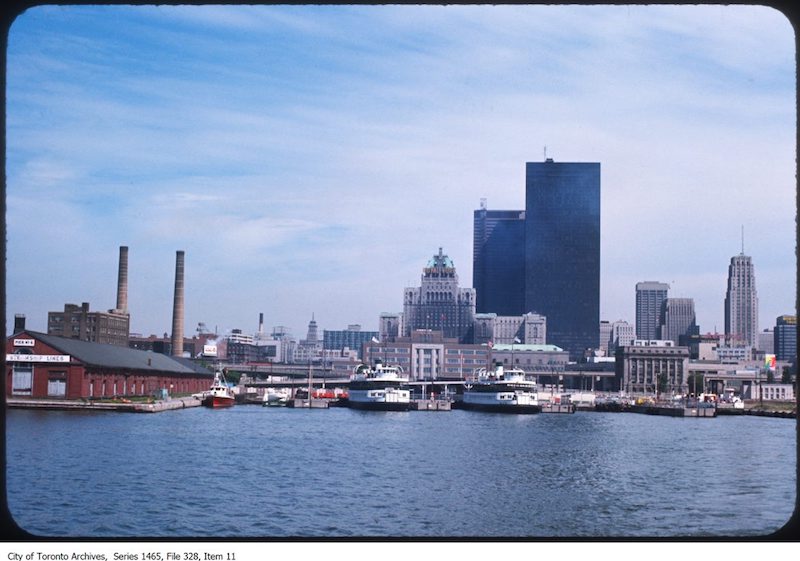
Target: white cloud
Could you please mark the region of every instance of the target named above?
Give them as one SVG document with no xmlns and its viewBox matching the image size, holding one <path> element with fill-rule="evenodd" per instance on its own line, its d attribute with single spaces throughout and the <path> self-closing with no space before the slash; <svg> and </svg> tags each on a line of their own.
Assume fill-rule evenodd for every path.
<svg viewBox="0 0 800 561">
<path fill-rule="evenodd" d="M 731 255 L 738 252 L 739 226 L 745 224 L 755 263 L 764 263 L 765 287 L 789 286 L 763 296 L 764 311 L 787 307 L 781 292 L 793 292 L 794 275 L 778 264 L 793 264 L 794 200 L 794 75 L 794 35 L 780 14 L 759 7 L 529 6 L 186 7 L 37 8 L 12 30 L 9 54 L 9 154 L 10 240 L 34 217 L 22 192 L 53 200 L 35 209 L 40 223 L 62 225 L 61 237 L 86 243 L 82 254 L 114 261 L 114 246 L 125 243 L 149 258 L 140 264 L 140 319 L 169 327 L 168 302 L 145 309 L 168 285 L 174 251 L 182 247 L 193 262 L 195 309 L 225 302 L 197 321 L 241 324 L 261 301 L 275 321 L 303 330 L 311 311 L 291 310 L 300 302 L 341 326 L 400 307 L 402 286 L 417 283 L 422 265 L 441 246 L 456 262 L 462 284 L 471 284 L 472 212 L 485 196 L 491 208 L 523 208 L 525 162 L 541 160 L 544 148 L 558 161 L 600 161 L 603 169 L 603 310 L 609 319 L 630 318 L 633 284 L 646 277 L 696 273 L 696 300 L 711 324 L 720 312 L 704 300 L 725 290 L 717 285 Z M 96 23 L 111 9 L 131 25 L 105 38 L 60 17 L 75 10 Z M 394 280 L 375 287 L 363 268 L 388 262 Z M 31 301 L 16 270 L 10 269 L 9 302 Z M 101 228 L 113 234 L 99 242 L 90 236 Z M 47 252 L 70 251 L 50 241 Z M 52 235 L 33 235 L 37 245 Z M 10 244 L 10 259 L 21 253 Z"/>
</svg>

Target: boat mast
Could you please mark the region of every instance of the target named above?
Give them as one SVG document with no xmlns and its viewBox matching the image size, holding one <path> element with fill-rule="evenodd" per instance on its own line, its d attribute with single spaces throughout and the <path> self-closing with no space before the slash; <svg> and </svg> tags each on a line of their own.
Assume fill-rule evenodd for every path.
<svg viewBox="0 0 800 561">
<path fill-rule="evenodd" d="M 308 394 L 309 406 L 310 406 L 312 395 L 312 368 L 311 357 L 309 357 L 308 374 Z"/>
</svg>

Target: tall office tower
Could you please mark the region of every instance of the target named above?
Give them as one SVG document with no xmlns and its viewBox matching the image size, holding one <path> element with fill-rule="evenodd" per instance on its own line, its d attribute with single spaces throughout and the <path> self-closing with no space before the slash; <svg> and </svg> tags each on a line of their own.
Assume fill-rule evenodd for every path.
<svg viewBox="0 0 800 561">
<path fill-rule="evenodd" d="M 315 345 L 318 341 L 318 328 L 317 323 L 315 320 L 313 312 L 312 314 L 312 320 L 309 322 L 308 327 L 307 336 L 305 341 L 309 343 L 314 343 Z"/>
<path fill-rule="evenodd" d="M 663 304 L 662 322 L 660 335 L 660 339 L 673 341 L 676 345 L 683 344 L 688 345 L 688 337 L 692 335 L 699 335 L 699 331 L 696 323 L 696 318 L 693 299 L 689 298 L 666 298 Z"/>
<path fill-rule="evenodd" d="M 309 323 L 306 339 L 300 340 L 294 349 L 294 361 L 300 363 L 304 363 L 312 361 L 319 358 L 322 352 L 323 346 L 323 342 L 318 335 L 318 325 L 312 312 L 312 318 Z"/>
<path fill-rule="evenodd" d="M 457 274 L 452 260 L 439 249 L 439 253 L 432 258 L 424 269 L 420 288 L 406 288 L 404 298 L 403 324 L 404 336 L 410 336 L 412 331 L 420 329 L 441 331 L 446 338 L 457 338 L 464 343 L 471 338 L 475 307 L 475 288 L 459 288 Z"/>
<path fill-rule="evenodd" d="M 609 350 L 611 346 L 611 341 L 612 327 L 609 321 L 604 320 L 600 322 L 599 331 L 599 341 L 598 348 L 602 350 L 605 356 L 609 356 Z"/>
<path fill-rule="evenodd" d="M 729 346 L 742 346 L 755 347 L 758 330 L 758 301 L 755 280 L 754 269 L 751 258 L 742 253 L 731 258 L 729 269 L 727 290 L 724 303 L 725 309 L 725 331 Z"/>
<path fill-rule="evenodd" d="M 600 163 L 556 163 L 548 157 L 544 162 L 526 163 L 525 268 L 525 311 L 534 311 L 547 317 L 548 343 L 556 345 L 568 351 L 571 360 L 581 359 L 588 348 L 596 348 L 598 340 L 600 286 Z"/>
<path fill-rule="evenodd" d="M 784 315 L 776 318 L 776 325 L 773 332 L 774 340 L 774 350 L 777 360 L 792 362 L 796 362 L 797 352 L 797 316 L 793 315 Z"/>
<path fill-rule="evenodd" d="M 495 313 L 501 316 L 520 316 L 526 313 L 525 306 L 525 212 L 521 210 L 487 210 L 486 199 L 482 199 L 480 209 L 474 211 L 473 250 L 473 287 L 476 292 L 476 312 L 481 313 Z"/>
<path fill-rule="evenodd" d="M 662 323 L 663 304 L 667 297 L 669 285 L 661 282 L 645 281 L 636 284 L 636 326 L 636 338 L 640 340 L 656 340 L 661 338 L 660 327 Z"/>
</svg>

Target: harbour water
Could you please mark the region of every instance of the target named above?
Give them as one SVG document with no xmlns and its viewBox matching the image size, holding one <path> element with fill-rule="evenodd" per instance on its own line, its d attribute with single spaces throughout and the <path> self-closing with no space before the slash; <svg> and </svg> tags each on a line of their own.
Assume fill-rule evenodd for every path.
<svg viewBox="0 0 800 561">
<path fill-rule="evenodd" d="M 442 538 L 669 537 L 734 537 L 766 535 L 779 529 L 793 514 L 796 498 L 797 426 L 795 420 L 742 416 L 701 419 L 660 417 L 628 413 L 580 412 L 568 415 L 510 415 L 467 412 L 363 412 L 342 408 L 323 410 L 277 408 L 243 405 L 224 410 L 197 408 L 150 414 L 66 411 L 8 410 L 6 419 L 7 501 L 11 516 L 22 529 L 36 536 L 99 538 L 283 538 L 438 537 Z"/>
</svg>

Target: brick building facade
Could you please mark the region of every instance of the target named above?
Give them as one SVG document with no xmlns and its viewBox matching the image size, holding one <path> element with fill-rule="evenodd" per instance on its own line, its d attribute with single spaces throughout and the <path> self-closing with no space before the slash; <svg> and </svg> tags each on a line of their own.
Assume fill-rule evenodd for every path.
<svg viewBox="0 0 800 561">
<path fill-rule="evenodd" d="M 165 355 L 113 345 L 89 342 L 29 331 L 21 331 L 8 338 L 6 345 L 6 395 L 13 398 L 92 399 L 132 396 L 147 396 L 165 389 L 171 394 L 197 393 L 208 389 L 213 380 L 213 373 L 188 361 L 179 360 Z"/>
</svg>

